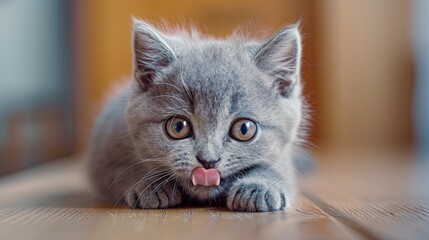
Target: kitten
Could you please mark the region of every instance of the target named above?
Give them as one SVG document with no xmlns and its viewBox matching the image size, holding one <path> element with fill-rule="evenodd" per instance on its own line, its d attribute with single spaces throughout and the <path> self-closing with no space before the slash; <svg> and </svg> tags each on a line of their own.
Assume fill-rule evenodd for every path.
<svg viewBox="0 0 429 240">
<path fill-rule="evenodd" d="M 89 172 L 92 183 L 99 194 L 113 201 L 124 200 L 131 208 L 165 208 L 186 205 L 191 202 L 210 204 L 218 203 L 238 211 L 274 211 L 286 209 L 292 204 L 296 190 L 291 156 L 300 140 L 304 119 L 303 115 L 304 104 L 300 79 L 301 40 L 297 25 L 286 27 L 265 42 L 234 37 L 222 40 L 201 37 L 194 33 L 188 34 L 183 32 L 173 35 L 165 34 L 143 21 L 135 20 L 133 29 L 134 77 L 104 108 L 94 128 L 90 148 Z"/>
</svg>

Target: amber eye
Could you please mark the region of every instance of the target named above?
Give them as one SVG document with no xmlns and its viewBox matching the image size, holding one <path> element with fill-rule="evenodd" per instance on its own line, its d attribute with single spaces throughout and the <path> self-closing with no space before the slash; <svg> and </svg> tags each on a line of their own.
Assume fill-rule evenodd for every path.
<svg viewBox="0 0 429 240">
<path fill-rule="evenodd" d="M 192 136 L 192 128 L 190 122 L 186 119 L 182 117 L 176 116 L 168 119 L 165 123 L 165 130 L 169 137 L 170 137 L 176 140 L 184 139 Z"/>
<path fill-rule="evenodd" d="M 257 132 L 257 124 L 253 121 L 249 119 L 237 119 L 233 124 L 230 130 L 230 136 L 236 140 L 238 141 L 242 141 L 242 142 L 251 140 L 256 134 Z"/>
</svg>

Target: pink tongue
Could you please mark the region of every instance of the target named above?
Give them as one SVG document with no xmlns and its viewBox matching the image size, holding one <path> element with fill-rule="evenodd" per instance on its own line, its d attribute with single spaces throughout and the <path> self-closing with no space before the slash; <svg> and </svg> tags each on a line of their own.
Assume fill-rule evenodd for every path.
<svg viewBox="0 0 429 240">
<path fill-rule="evenodd" d="M 220 177 L 219 173 L 216 169 L 210 168 L 212 169 L 206 169 L 202 167 L 197 167 L 199 168 L 194 169 L 192 173 L 192 183 L 195 185 L 211 186 L 216 185 L 216 186 L 220 184 Z"/>
</svg>

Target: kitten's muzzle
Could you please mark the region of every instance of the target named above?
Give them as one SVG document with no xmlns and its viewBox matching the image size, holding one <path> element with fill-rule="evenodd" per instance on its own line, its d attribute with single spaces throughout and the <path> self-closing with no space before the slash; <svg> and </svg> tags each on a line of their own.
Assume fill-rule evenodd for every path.
<svg viewBox="0 0 429 240">
<path fill-rule="evenodd" d="M 208 169 L 215 168 L 217 164 L 220 160 L 220 158 L 219 158 L 216 160 L 208 160 L 201 158 L 198 156 L 196 156 L 196 158 L 202 165 L 205 169 Z"/>
</svg>

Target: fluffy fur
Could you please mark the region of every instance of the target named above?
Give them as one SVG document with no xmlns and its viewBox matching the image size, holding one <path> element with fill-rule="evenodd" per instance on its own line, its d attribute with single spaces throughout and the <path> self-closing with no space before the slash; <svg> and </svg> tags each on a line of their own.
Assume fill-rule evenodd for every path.
<svg viewBox="0 0 429 240">
<path fill-rule="evenodd" d="M 286 209 L 293 201 L 296 190 L 294 172 L 291 159 L 301 135 L 304 122 L 303 110 L 304 106 L 300 76 L 301 40 L 297 25 L 287 26 L 266 42 L 234 37 L 223 40 L 201 37 L 197 34 L 166 34 L 145 22 L 135 19 L 133 32 L 134 74 L 132 81 L 107 103 L 94 128 L 90 148 L 89 175 L 94 186 L 99 194 L 113 201 L 124 201 L 132 208 L 164 208 L 187 205 L 192 202 L 223 205 L 233 210 L 246 211 L 273 211 Z M 220 159 L 215 166 L 221 176 L 220 186 L 194 186 L 191 181 L 192 170 L 201 165 L 196 156 L 206 159 Z M 185 116 L 192 123 L 193 137 L 175 141 L 167 136 L 164 129 L 166 119 L 177 115 Z M 238 118 L 249 118 L 258 123 L 257 137 L 248 142 L 238 142 L 229 136 L 231 124 Z"/>
</svg>

